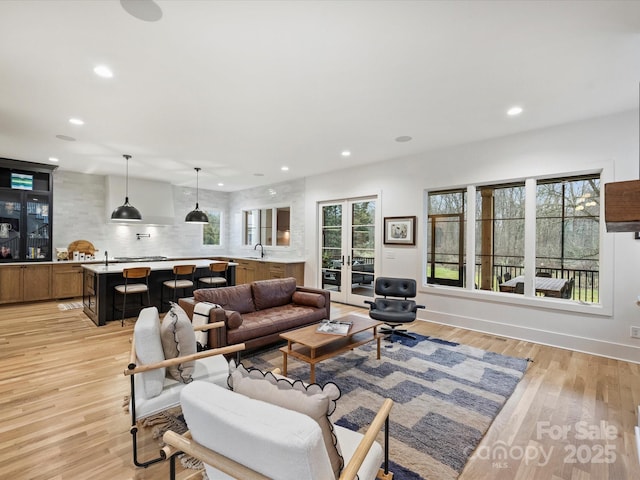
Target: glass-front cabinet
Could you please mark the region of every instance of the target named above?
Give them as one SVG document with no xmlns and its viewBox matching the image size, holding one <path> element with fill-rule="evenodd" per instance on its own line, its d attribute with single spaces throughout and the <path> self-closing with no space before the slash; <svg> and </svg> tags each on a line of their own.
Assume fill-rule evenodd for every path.
<svg viewBox="0 0 640 480">
<path fill-rule="evenodd" d="M 52 172 L 57 167 L 41 164 L 5 159 L 0 159 L 0 262 L 4 263 L 20 261 L 52 261 L 51 223 L 52 215 Z"/>
</svg>

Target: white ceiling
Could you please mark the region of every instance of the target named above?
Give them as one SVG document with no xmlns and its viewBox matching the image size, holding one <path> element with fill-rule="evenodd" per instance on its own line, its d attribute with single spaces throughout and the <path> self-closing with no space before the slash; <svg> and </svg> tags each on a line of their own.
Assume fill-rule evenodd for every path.
<svg viewBox="0 0 640 480">
<path fill-rule="evenodd" d="M 4 1 L 0 1 L 0 157 L 47 163 L 50 156 L 59 158 L 59 169 L 90 173 L 124 175 L 125 162 L 121 155 L 130 153 L 129 175 L 195 187 L 195 167 L 201 167 L 200 187 L 230 191 L 307 176 L 335 169 L 405 156 L 436 148 L 509 134 L 637 108 L 640 73 L 640 1 L 268 1 L 140 0 L 142 9 L 159 6 L 163 18 L 154 22 L 139 20 L 125 11 L 119 0 Z M 115 72 L 112 79 L 102 79 L 92 72 L 97 64 L 106 64 Z M 509 118 L 505 111 L 515 103 L 525 108 L 521 117 Z M 85 120 L 83 127 L 69 124 L 71 116 Z M 395 142 L 397 136 L 412 136 L 411 142 Z M 74 142 L 59 140 L 56 135 L 73 136 Z M 340 155 L 345 148 L 353 153 L 348 159 Z"/>
</svg>

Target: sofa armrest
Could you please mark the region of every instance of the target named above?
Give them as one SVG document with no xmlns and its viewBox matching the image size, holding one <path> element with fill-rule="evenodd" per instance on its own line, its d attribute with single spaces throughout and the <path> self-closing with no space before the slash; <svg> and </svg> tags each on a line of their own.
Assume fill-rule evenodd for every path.
<svg viewBox="0 0 640 480">
<path fill-rule="evenodd" d="M 222 323 L 222 326 L 213 330 L 209 330 L 208 341 L 208 348 L 219 348 L 227 345 L 226 338 L 227 338 L 226 315 L 228 311 L 221 308 L 212 308 L 209 313 L 209 324 L 215 324 Z M 190 319 L 193 320 L 193 316 L 196 302 L 193 297 L 185 297 L 178 300 L 179 305 L 184 309 Z"/>
<path fill-rule="evenodd" d="M 330 319 L 331 305 L 330 292 L 327 290 L 316 288 L 311 287 L 297 286 L 295 291 L 313 293 L 324 295 L 325 299 L 325 307 L 324 307 L 326 311 L 325 315 L 325 319 Z"/>
</svg>

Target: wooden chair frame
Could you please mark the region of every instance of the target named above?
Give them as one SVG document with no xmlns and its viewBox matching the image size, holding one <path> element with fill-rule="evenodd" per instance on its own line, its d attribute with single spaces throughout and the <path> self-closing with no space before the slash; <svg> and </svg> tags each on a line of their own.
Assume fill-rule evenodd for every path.
<svg viewBox="0 0 640 480">
<path fill-rule="evenodd" d="M 177 290 L 182 290 L 183 295 L 186 288 L 193 288 L 195 284 L 195 273 L 197 266 L 192 264 L 187 265 L 177 265 L 173 267 L 173 272 L 174 276 L 173 280 L 168 280 L 161 283 L 161 311 L 163 311 L 165 302 L 164 299 L 164 293 L 165 287 L 170 289 L 173 291 L 172 300 L 175 304 L 176 300 Z M 181 278 L 190 280 L 191 284 L 189 287 L 181 287 L 177 286 L 177 283 Z M 173 286 L 168 285 L 166 283 L 173 284 Z"/>
<path fill-rule="evenodd" d="M 225 274 L 218 277 L 219 278 L 224 278 L 226 282 L 226 273 L 228 269 L 228 262 L 217 262 L 209 264 L 209 269 L 211 273 L 217 273 L 219 274 L 224 272 Z M 208 285 L 212 285 L 205 280 L 208 278 L 213 278 L 214 276 L 212 275 L 208 277 L 202 277 L 198 279 L 198 284 L 202 283 Z"/>
<path fill-rule="evenodd" d="M 123 269 L 122 275 L 125 280 L 124 287 L 124 292 L 120 293 L 123 297 L 121 325 L 124 326 L 124 322 L 126 309 L 126 299 L 128 294 L 131 295 L 140 294 L 140 302 L 142 306 L 142 295 L 146 292 L 148 305 L 151 305 L 149 284 L 148 279 L 151 271 L 150 267 L 133 267 Z M 128 293 L 127 288 L 129 285 L 129 279 L 140 279 L 145 278 L 146 290 L 142 292 Z M 112 316 L 115 316 L 115 304 L 118 291 L 115 288 L 123 285 L 119 285 L 114 287 L 114 296 L 112 304 Z"/>
<path fill-rule="evenodd" d="M 170 459 L 170 479 L 175 480 L 175 462 L 176 454 L 185 453 L 198 459 L 237 479 L 246 480 L 269 480 L 266 476 L 227 457 L 207 448 L 193 440 L 189 431 L 181 435 L 169 430 L 163 436 L 163 440 L 167 445 L 161 449 L 160 457 Z M 376 476 L 377 480 L 393 480 L 393 473 L 388 470 L 389 458 L 389 414 L 394 402 L 390 398 L 386 398 L 364 435 L 350 460 L 341 472 L 339 480 L 351 480 L 355 479 L 360 468 L 383 425 L 385 429 L 384 452 L 384 468 L 380 468 Z"/>
<path fill-rule="evenodd" d="M 131 405 L 130 409 L 131 417 L 131 425 L 130 432 L 132 435 L 132 447 L 133 461 L 136 466 L 145 468 L 149 466 L 165 459 L 161 453 L 159 457 L 147 461 L 141 462 L 138 458 L 137 435 L 138 430 L 137 423 L 135 398 L 135 374 L 172 366 L 180 364 L 185 362 L 198 360 L 216 355 L 224 355 L 234 353 L 245 349 L 244 343 L 198 352 L 194 354 L 183 356 L 154 363 L 141 365 L 137 365 L 137 358 L 135 350 L 135 342 L 133 336 L 131 342 L 131 347 L 128 366 L 124 371 L 124 376 L 130 376 L 130 385 Z M 194 331 L 203 331 L 222 327 L 225 322 L 217 322 L 209 324 L 194 327 Z M 165 408 L 171 408 L 178 405 L 169 405 Z"/>
</svg>

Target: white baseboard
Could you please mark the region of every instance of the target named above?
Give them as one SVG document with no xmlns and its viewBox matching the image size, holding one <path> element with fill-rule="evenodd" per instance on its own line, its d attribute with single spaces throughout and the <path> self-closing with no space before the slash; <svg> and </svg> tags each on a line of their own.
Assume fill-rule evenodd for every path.
<svg viewBox="0 0 640 480">
<path fill-rule="evenodd" d="M 581 352 L 634 363 L 640 363 L 640 347 L 601 341 L 589 338 L 532 328 L 506 324 L 483 319 L 458 316 L 442 312 L 430 311 L 428 313 L 428 319 L 420 319 L 422 320 L 510 338 Z"/>
</svg>

